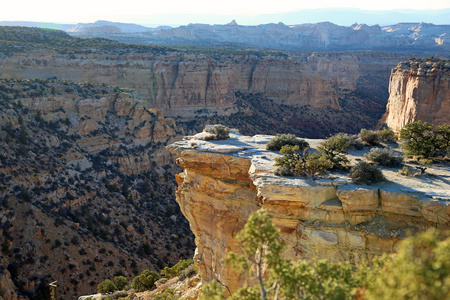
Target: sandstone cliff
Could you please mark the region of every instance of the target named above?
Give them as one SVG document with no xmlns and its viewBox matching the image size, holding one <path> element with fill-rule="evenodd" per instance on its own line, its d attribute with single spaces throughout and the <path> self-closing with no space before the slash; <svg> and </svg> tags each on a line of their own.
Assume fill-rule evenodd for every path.
<svg viewBox="0 0 450 300">
<path fill-rule="evenodd" d="M 231 56 L 223 55 L 216 58 L 203 55 L 186 54 L 174 52 L 167 55 L 137 54 L 121 57 L 106 55 L 81 55 L 71 59 L 51 52 L 37 51 L 7 58 L 3 57 L 0 62 L 2 78 L 47 78 L 55 76 L 61 79 L 67 79 L 79 82 L 88 81 L 134 89 L 150 105 L 159 109 L 169 116 L 181 116 L 185 118 L 193 118 L 203 110 L 212 114 L 228 115 L 232 112 L 236 91 L 255 93 L 262 93 L 280 104 L 292 106 L 303 106 L 339 108 L 336 93 L 328 81 L 305 65 L 279 57 L 260 58 L 252 55 Z"/>
<path fill-rule="evenodd" d="M 339 131 L 358 132 L 362 128 L 374 127 L 385 111 L 389 72 L 401 60 L 407 59 L 408 55 L 381 53 L 295 53 L 291 56 L 282 55 L 274 56 L 269 53 L 257 52 L 203 53 L 191 54 L 180 51 L 169 50 L 140 53 L 133 49 L 115 50 L 118 54 L 98 50 L 87 53 L 76 53 L 64 54 L 35 47 L 33 51 L 18 52 L 10 56 L 0 56 L 0 78 L 50 78 L 54 77 L 80 82 L 95 82 L 132 89 L 138 93 L 146 106 L 159 109 L 167 116 L 176 118 L 177 122 L 189 129 L 189 122 L 197 122 L 197 126 L 192 130 L 197 131 L 209 122 L 227 123 L 228 118 L 241 120 L 230 124 L 249 134 L 260 133 L 273 134 L 262 127 L 271 124 L 268 128 L 277 127 L 278 132 L 296 132 L 301 136 L 322 137 Z M 260 110 L 251 103 L 240 104 L 246 99 L 236 95 L 256 95 L 269 101 L 279 108 L 271 109 L 266 117 L 259 115 L 252 120 L 246 117 L 248 113 L 258 114 Z"/>
<path fill-rule="evenodd" d="M 167 148 L 178 156 L 177 164 L 184 168 L 184 172 L 177 176 L 178 188 L 176 192 L 177 200 L 195 235 L 197 248 L 195 258 L 203 281 L 218 280 L 233 291 L 248 279 L 241 277 L 229 266 L 220 262 L 229 251 L 240 252 L 240 245 L 233 236 L 243 228 L 250 213 L 260 208 L 265 208 L 271 213 L 273 223 L 279 228 L 288 246 L 284 256 L 294 259 L 326 258 L 332 261 L 346 260 L 355 263 L 366 261 L 385 252 L 395 252 L 398 242 L 405 237 L 407 231 L 416 232 L 433 226 L 450 230 L 450 200 L 449 185 L 412 177 L 400 179 L 395 170 L 382 170 L 389 181 L 375 186 L 359 186 L 352 184 L 344 174 L 333 174 L 312 182 L 300 177 L 286 178 L 273 175 L 273 158 L 279 154 L 265 150 L 265 144 L 270 140 L 269 136 L 246 137 L 241 135 L 231 134 L 231 138 L 223 141 L 207 142 L 194 138 L 172 144 Z M 437 177 L 450 175 L 444 168 L 429 170 Z M 363 151 L 354 150 L 350 158 L 354 162 L 361 158 Z M 313 149 L 317 146 L 318 140 L 307 140 Z"/>
<path fill-rule="evenodd" d="M 443 61 L 431 62 L 433 61 L 408 61 L 400 63 L 397 67 L 392 70 L 389 88 L 389 98 L 386 113 L 382 121 L 389 127 L 395 131 L 400 131 L 406 123 L 421 120 L 435 125 L 450 124 L 450 63 Z"/>
</svg>

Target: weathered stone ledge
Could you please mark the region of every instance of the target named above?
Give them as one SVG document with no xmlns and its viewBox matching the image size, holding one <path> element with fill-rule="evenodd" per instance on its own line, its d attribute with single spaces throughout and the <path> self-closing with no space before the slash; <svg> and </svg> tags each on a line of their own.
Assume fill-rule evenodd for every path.
<svg viewBox="0 0 450 300">
<path fill-rule="evenodd" d="M 332 174 L 315 182 L 302 177 L 281 177 L 273 174 L 274 158 L 280 154 L 264 149 L 271 136 L 261 136 L 248 137 L 232 133 L 230 139 L 218 141 L 205 141 L 194 137 L 169 145 L 168 149 L 178 156 L 177 163 L 186 169 L 178 177 L 177 201 L 188 220 L 196 237 L 197 252 L 196 259 L 203 280 L 218 279 L 232 290 L 241 285 L 247 278 L 242 278 L 227 265 L 222 265 L 221 261 L 229 251 L 240 252 L 240 246 L 234 237 L 243 227 L 248 217 L 254 211 L 264 207 L 270 212 L 273 222 L 279 229 L 288 246 L 284 256 L 294 259 L 327 258 L 333 261 L 348 260 L 355 263 L 365 261 L 384 252 L 393 252 L 407 231 L 416 232 L 432 227 L 449 229 L 450 203 L 447 193 L 450 189 L 445 180 L 433 182 L 413 177 L 401 177 L 392 169 L 382 170 L 389 181 L 375 186 L 359 186 L 351 183 L 344 173 Z M 440 168 L 429 171 L 442 176 L 450 176 L 450 171 Z M 353 162 L 363 155 L 364 151 L 352 151 L 349 157 Z M 320 140 L 307 140 L 313 150 Z"/>
</svg>

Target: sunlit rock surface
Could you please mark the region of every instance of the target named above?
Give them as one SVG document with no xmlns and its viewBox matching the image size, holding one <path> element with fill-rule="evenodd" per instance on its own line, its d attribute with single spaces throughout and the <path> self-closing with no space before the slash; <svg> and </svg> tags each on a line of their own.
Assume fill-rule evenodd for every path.
<svg viewBox="0 0 450 300">
<path fill-rule="evenodd" d="M 243 228 L 249 215 L 260 208 L 266 208 L 270 213 L 273 221 L 288 245 L 285 256 L 294 259 L 326 258 L 332 261 L 348 260 L 353 263 L 366 261 L 385 252 L 395 252 L 398 242 L 405 237 L 407 231 L 416 232 L 432 227 L 449 229 L 450 201 L 449 184 L 437 179 L 435 183 L 422 178 L 401 176 L 391 169 L 382 170 L 388 181 L 374 186 L 354 185 L 344 173 L 330 174 L 314 182 L 302 177 L 280 177 L 274 175 L 274 160 L 279 154 L 264 149 L 271 136 L 255 136 L 251 137 L 234 134 L 227 140 L 205 142 L 200 134 L 168 146 L 169 150 L 177 155 L 177 163 L 185 169 L 178 177 L 177 200 L 196 237 L 197 252 L 195 258 L 203 281 L 215 279 L 226 285 L 233 291 L 247 280 L 221 261 L 229 251 L 240 252 L 240 246 L 234 236 Z M 450 175 L 448 168 L 429 169 L 439 179 Z M 365 150 L 352 150 L 349 156 L 350 160 L 360 159 Z M 307 140 L 314 150 L 320 140 Z"/>
</svg>

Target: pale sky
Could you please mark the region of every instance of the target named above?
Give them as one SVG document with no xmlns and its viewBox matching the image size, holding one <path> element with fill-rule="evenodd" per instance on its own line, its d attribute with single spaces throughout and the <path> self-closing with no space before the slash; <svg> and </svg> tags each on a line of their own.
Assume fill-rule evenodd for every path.
<svg viewBox="0 0 450 300">
<path fill-rule="evenodd" d="M 254 16 L 262 14 L 268 14 L 288 12 L 309 9 L 334 7 L 357 8 L 367 10 L 418 9 L 439 9 L 450 8 L 450 0 L 322 0 L 274 0 L 270 1 L 264 0 L 227 0 L 223 1 L 203 0 L 135 0 L 114 1 L 110 0 L 74 0 L 70 1 L 56 0 L 4 0 L 1 6 L 0 15 L 0 21 L 28 21 L 66 23 L 93 22 L 97 20 L 105 20 L 119 22 L 126 22 L 142 24 L 151 24 L 153 20 L 160 20 L 165 17 L 172 22 L 178 20 L 181 25 L 187 15 L 206 15 L 210 17 L 227 15 L 228 16 Z"/>
</svg>

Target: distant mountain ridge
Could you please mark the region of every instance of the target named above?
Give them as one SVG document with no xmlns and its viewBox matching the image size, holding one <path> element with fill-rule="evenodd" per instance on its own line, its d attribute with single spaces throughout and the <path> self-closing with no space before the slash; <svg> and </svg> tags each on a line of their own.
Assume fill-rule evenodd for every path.
<svg viewBox="0 0 450 300">
<path fill-rule="evenodd" d="M 356 23 L 350 26 L 340 26 L 330 22 L 310 23 L 295 25 L 286 25 L 282 23 L 274 23 L 251 26 L 240 25 L 234 20 L 224 25 L 190 24 L 174 28 L 168 27 L 149 28 L 139 25 L 99 21 L 88 24 L 80 24 L 66 31 L 72 35 L 82 37 L 102 37 L 124 42 L 140 44 L 153 44 L 168 45 L 175 44 L 198 45 L 233 45 L 247 47 L 263 47 L 289 50 L 330 51 L 365 50 L 398 51 L 411 51 L 419 53 L 446 53 L 450 47 L 450 25 L 436 25 L 429 23 L 402 23 L 386 26 L 360 24 Z"/>
</svg>

